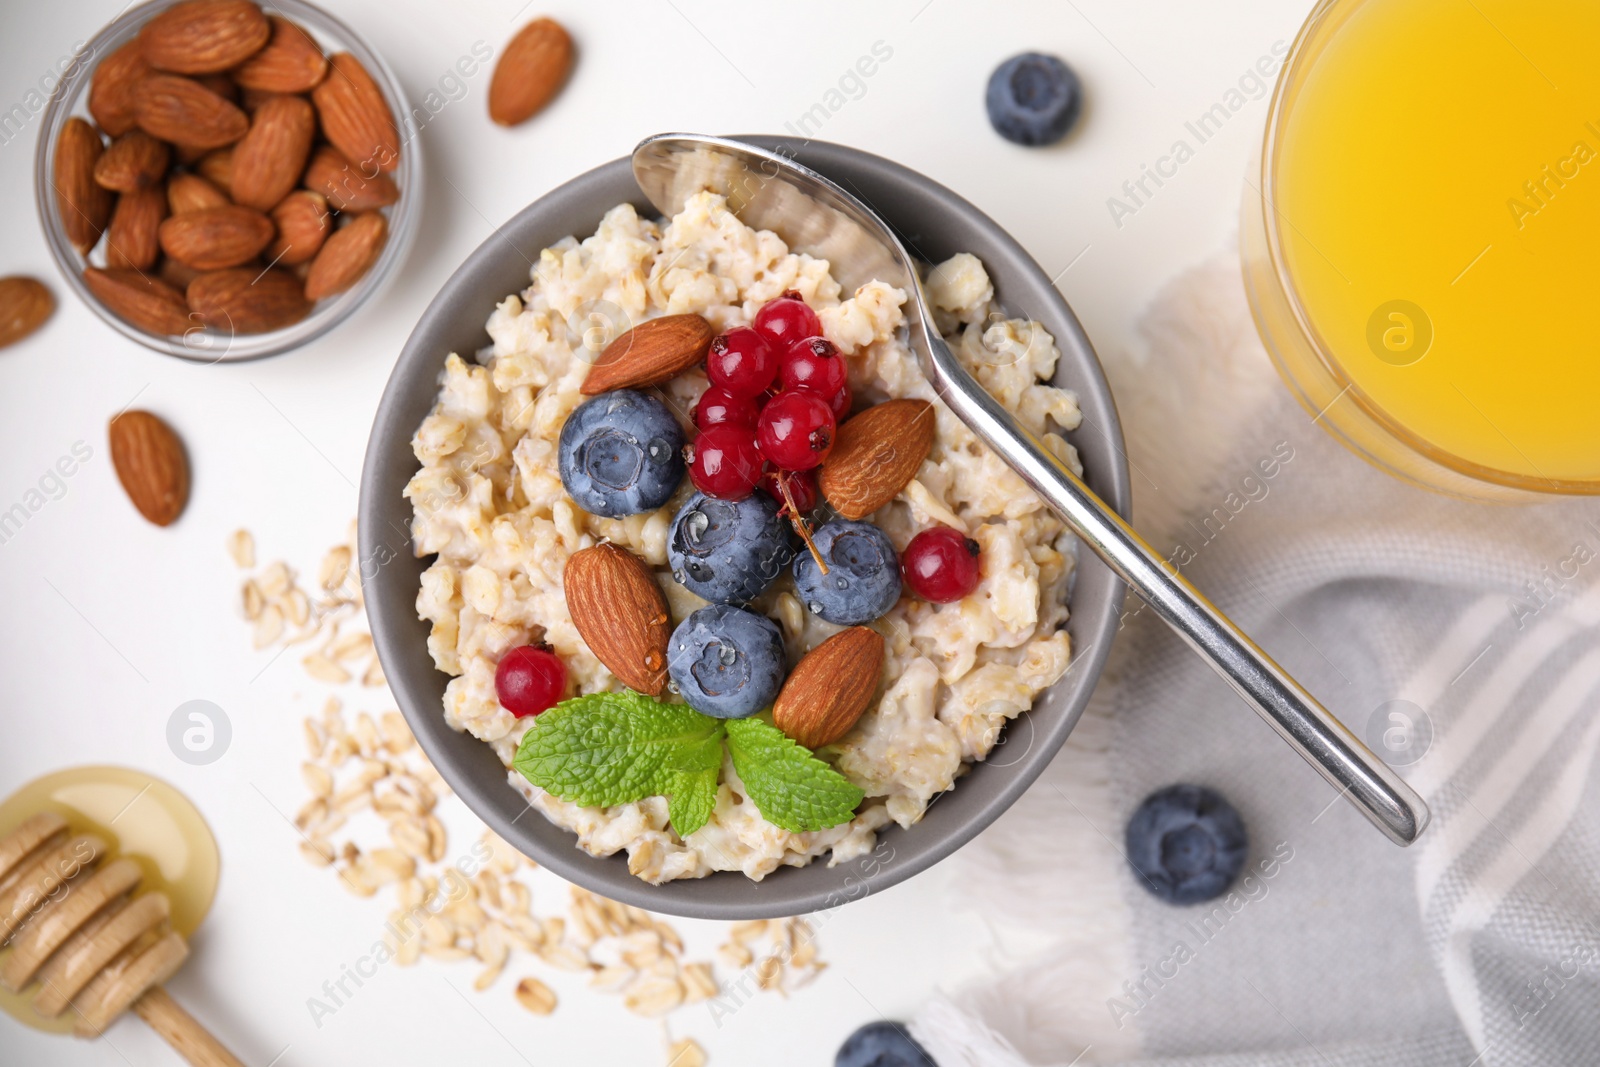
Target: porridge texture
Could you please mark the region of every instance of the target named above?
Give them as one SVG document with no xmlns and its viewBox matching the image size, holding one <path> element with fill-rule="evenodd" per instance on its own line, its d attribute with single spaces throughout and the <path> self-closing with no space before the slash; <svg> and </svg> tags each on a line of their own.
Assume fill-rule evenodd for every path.
<svg viewBox="0 0 1600 1067">
<path fill-rule="evenodd" d="M 734 869 L 754 879 L 829 853 L 833 864 L 871 852 L 877 830 L 891 822 L 907 827 L 975 761 L 986 758 L 1006 725 L 1065 672 L 1069 659 L 1066 599 L 1075 550 L 1072 536 L 1016 476 L 937 401 L 900 332 L 905 293 L 878 281 L 842 294 L 825 261 L 790 252 L 775 234 L 746 227 L 711 193 L 701 193 L 669 222 L 642 218 L 627 204 L 609 211 L 593 237 L 565 239 L 543 253 L 525 292 L 505 297 L 486 324 L 491 344 L 470 359 L 448 356 L 438 400 L 412 442 L 422 468 L 409 485 L 415 552 L 437 557 L 423 575 L 417 610 L 432 626 L 429 648 L 438 669 L 451 676 L 442 709 L 449 724 L 492 745 L 508 768 L 523 734 L 539 720 L 513 718 L 497 701 L 494 677 L 499 660 L 514 647 L 544 640 L 568 664 L 568 696 L 622 687 L 584 644 L 568 615 L 561 582 L 571 554 L 609 539 L 654 567 L 676 622 L 705 603 L 670 577 L 666 538 L 676 509 L 693 490 L 687 479 L 672 501 L 656 512 L 614 520 L 582 512 L 564 492 L 558 469 L 557 440 L 593 358 L 615 332 L 659 314 L 700 313 L 719 331 L 746 324 L 763 303 L 794 289 L 818 312 L 825 334 L 846 357 L 856 410 L 899 396 L 935 401 L 937 436 L 931 452 L 903 493 L 871 517 L 902 552 L 916 531 L 940 524 L 964 532 L 981 545 L 981 582 L 965 599 L 938 606 L 907 595 L 872 625 L 887 642 L 882 694 L 844 738 L 818 752 L 867 794 L 853 821 L 821 831 L 794 834 L 763 820 L 726 759 L 714 815 L 684 840 L 670 828 L 665 798 L 589 809 L 552 797 L 511 771 L 510 780 L 549 820 L 576 833 L 580 847 L 597 856 L 626 851 L 632 873 L 652 883 Z M 1080 469 L 1073 447 L 1055 431 L 1076 428 L 1081 418 L 1074 393 L 1047 385 L 1060 353 L 1040 323 L 1004 317 L 981 262 L 960 253 L 927 271 L 926 285 L 942 334 L 981 383 L 1074 469 Z M 791 664 L 840 628 L 810 614 L 785 576 L 752 606 L 780 626 Z M 662 386 L 662 395 L 684 423 L 707 382 L 698 368 Z"/>
</svg>

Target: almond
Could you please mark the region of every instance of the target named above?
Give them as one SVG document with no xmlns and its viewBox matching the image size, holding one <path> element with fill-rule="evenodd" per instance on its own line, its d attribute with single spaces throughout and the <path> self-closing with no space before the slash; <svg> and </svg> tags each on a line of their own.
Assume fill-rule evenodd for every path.
<svg viewBox="0 0 1600 1067">
<path fill-rule="evenodd" d="M 647 566 L 626 550 L 607 542 L 574 553 L 566 563 L 563 583 L 568 612 L 581 637 L 598 660 L 629 689 L 657 697 L 664 688 L 667 675 L 666 655 L 670 633 L 670 618 L 664 593 Z"/>
<path fill-rule="evenodd" d="M 119 197 L 106 234 L 106 264 L 108 269 L 126 268 L 143 271 L 153 267 L 160 253 L 159 228 L 168 211 L 166 191 L 161 184 L 123 194 Z"/>
<path fill-rule="evenodd" d="M 268 18 L 271 28 L 271 35 L 266 46 L 233 71 L 234 80 L 246 90 L 261 90 L 273 93 L 307 93 L 321 82 L 328 69 L 327 59 L 313 38 L 301 26 L 273 14 Z"/>
<path fill-rule="evenodd" d="M 0 347 L 10 346 L 36 331 L 53 313 L 55 301 L 49 289 L 36 279 L 22 276 L 0 277 Z"/>
<path fill-rule="evenodd" d="M 228 196 L 209 181 L 197 174 L 181 173 L 173 176 L 167 184 L 167 196 L 171 213 L 175 215 L 206 208 L 224 206 L 230 203 Z"/>
<path fill-rule="evenodd" d="M 818 485 L 825 499 L 845 518 L 858 521 L 891 501 L 911 481 L 932 446 L 935 434 L 935 413 L 930 402 L 916 399 L 894 399 L 868 408 L 840 425 L 832 452 L 819 470 Z"/>
<path fill-rule="evenodd" d="M 94 168 L 94 178 L 102 187 L 119 192 L 130 192 L 147 187 L 160 181 L 167 171 L 171 153 L 167 144 L 138 129 L 133 129 L 112 142 L 100 157 Z"/>
<path fill-rule="evenodd" d="M 189 266 L 169 257 L 163 257 L 157 273 L 160 279 L 180 292 L 185 292 L 188 286 L 201 272 Z"/>
<path fill-rule="evenodd" d="M 526 25 L 509 41 L 495 67 L 488 94 L 488 107 L 491 120 L 505 126 L 513 126 L 527 120 L 547 105 L 565 83 L 573 64 L 573 48 L 570 36 L 560 24 L 549 18 L 538 18 Z"/>
<path fill-rule="evenodd" d="M 233 147 L 231 161 L 231 192 L 235 203 L 267 212 L 297 185 L 306 164 L 316 127 L 315 112 L 303 97 L 286 95 L 267 101 L 254 114 L 249 132 Z"/>
<path fill-rule="evenodd" d="M 161 249 L 168 255 L 199 270 L 218 270 L 239 265 L 256 257 L 274 237 L 274 229 L 270 219 L 260 212 L 244 207 L 230 205 L 199 210 L 174 216 L 161 223 L 159 232 Z"/>
<path fill-rule="evenodd" d="M 238 104 L 240 100 L 240 89 L 228 74 L 224 73 L 194 75 L 194 80 L 214 93 L 231 103 Z"/>
<path fill-rule="evenodd" d="M 136 88 L 150 70 L 143 58 L 140 42 L 135 38 L 109 54 L 94 70 L 88 96 L 88 110 L 102 130 L 110 136 L 119 137 L 136 126 L 134 109 Z"/>
<path fill-rule="evenodd" d="M 301 321 L 311 311 L 311 304 L 305 298 L 300 282 L 287 272 L 276 268 L 260 271 L 253 267 L 202 273 L 191 282 L 187 291 L 189 305 L 206 326 L 223 332 L 246 334 L 269 332 Z"/>
<path fill-rule="evenodd" d="M 329 236 L 312 263 L 304 284 L 306 299 L 317 301 L 349 289 L 367 272 L 380 255 L 387 238 L 387 221 L 382 214 L 373 212 L 358 215 L 351 222 Z"/>
<path fill-rule="evenodd" d="M 109 310 L 136 327 L 149 333 L 166 336 L 183 334 L 193 325 L 183 294 L 169 284 L 132 270 L 103 270 L 87 268 L 82 278 L 89 289 Z"/>
<path fill-rule="evenodd" d="M 707 320 L 697 314 L 689 313 L 658 317 L 639 324 L 613 340 L 603 351 L 589 371 L 580 389 L 584 395 L 594 395 L 616 389 L 655 385 L 664 383 L 703 360 L 716 331 Z"/>
<path fill-rule="evenodd" d="M 331 57 L 328 74 L 312 93 L 325 136 L 346 158 L 360 165 L 365 173 L 375 166 L 382 171 L 392 171 L 398 165 L 400 146 L 394 118 L 377 84 L 356 57 L 348 53 L 338 53 Z"/>
<path fill-rule="evenodd" d="M 266 45 L 271 35 L 271 27 L 261 9 L 249 0 L 186 0 L 162 11 L 143 25 L 138 38 L 145 61 L 152 67 L 184 74 L 200 74 L 224 71 L 239 65 Z"/>
<path fill-rule="evenodd" d="M 265 251 L 266 258 L 271 262 L 285 266 L 294 266 L 311 261 L 322 247 L 332 228 L 327 202 L 321 194 L 307 190 L 298 190 L 289 194 L 272 209 L 270 215 L 278 234 Z"/>
<path fill-rule="evenodd" d="M 225 147 L 206 153 L 193 162 L 197 172 L 228 196 L 231 204 L 233 163 L 233 148 Z"/>
<path fill-rule="evenodd" d="M 108 430 L 110 453 L 117 476 L 129 498 L 143 517 L 157 526 L 168 526 L 180 516 L 187 502 L 190 482 L 188 460 L 181 440 L 166 422 L 147 411 L 135 410 L 121 413 L 111 420 Z"/>
<path fill-rule="evenodd" d="M 104 150 L 100 135 L 83 118 L 71 117 L 64 125 L 57 141 L 53 172 L 57 204 L 63 227 L 69 240 L 82 253 L 87 254 L 98 241 L 108 221 L 113 202 L 111 193 L 94 181 L 94 169 Z"/>
<path fill-rule="evenodd" d="M 793 740 L 813 750 L 841 739 L 853 727 L 870 704 L 881 680 L 885 655 L 884 639 L 876 632 L 864 626 L 855 626 L 833 635 L 804 656 L 786 680 L 773 706 L 773 723 Z"/>
<path fill-rule="evenodd" d="M 305 187 L 323 195 L 338 211 L 367 211 L 394 204 L 399 199 L 399 190 L 391 178 L 381 173 L 374 173 L 369 177 L 361 173 L 338 150 L 322 145 L 314 151 L 303 182 Z"/>
<path fill-rule="evenodd" d="M 175 75 L 155 73 L 146 76 L 135 90 L 135 115 L 138 126 L 154 137 L 180 145 L 198 148 L 215 148 L 233 143 L 245 135 L 250 125 L 246 114 L 231 102 L 192 79 Z"/>
</svg>

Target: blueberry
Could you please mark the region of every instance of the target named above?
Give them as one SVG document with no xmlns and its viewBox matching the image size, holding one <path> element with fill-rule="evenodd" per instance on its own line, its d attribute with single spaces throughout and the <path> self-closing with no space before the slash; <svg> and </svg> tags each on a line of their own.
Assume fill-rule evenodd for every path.
<svg viewBox="0 0 1600 1067">
<path fill-rule="evenodd" d="M 938 1067 L 926 1051 L 909 1036 L 902 1024 L 886 1021 L 879 1021 L 864 1025 L 847 1038 L 836 1054 L 835 1067 Z"/>
<path fill-rule="evenodd" d="M 773 620 L 740 608 L 716 604 L 694 611 L 675 630 L 670 641 L 668 660 L 669 675 L 686 701 L 699 712 L 717 718 L 730 719 L 750 716 L 770 705 L 778 693 L 784 676 L 785 656 L 781 632 Z"/>
<path fill-rule="evenodd" d="M 684 432 L 663 402 L 638 391 L 622 389 L 598 395 L 575 408 L 563 425 L 559 440 L 559 469 L 565 490 L 581 508 L 593 514 L 613 518 L 653 511 L 665 504 L 682 480 L 686 468 L 681 453 Z"/>
<path fill-rule="evenodd" d="M 811 612 L 830 622 L 842 625 L 860 625 L 878 618 L 892 607 L 901 593 L 901 573 L 895 549 L 886 534 L 868 522 L 833 519 L 814 532 L 815 545 L 830 569 L 825 576 L 808 550 L 796 553 L 793 574 L 798 595 Z"/>
<path fill-rule="evenodd" d="M 1240 815 L 1220 794 L 1206 787 L 1178 784 L 1161 789 L 1146 798 L 1127 825 L 1125 836 L 1128 859 L 1145 886 L 1155 895 L 1172 904 L 1191 904 L 1209 900 L 1225 892 L 1245 863 L 1248 839 Z"/>
<path fill-rule="evenodd" d="M 986 105 L 991 125 L 1005 139 L 1024 146 L 1040 146 L 1052 144 L 1062 139 L 1078 117 L 1082 97 L 1080 81 L 1074 71 L 1056 57 L 1039 53 L 1023 53 L 1006 60 L 991 74 L 986 93 Z"/>
<path fill-rule="evenodd" d="M 765 591 L 788 564 L 793 554 L 787 523 L 779 517 L 777 503 L 761 492 L 739 501 L 723 500 L 696 493 L 680 508 L 669 534 L 668 559 L 673 576 L 695 594 L 716 603 L 746 604 Z"/>
</svg>

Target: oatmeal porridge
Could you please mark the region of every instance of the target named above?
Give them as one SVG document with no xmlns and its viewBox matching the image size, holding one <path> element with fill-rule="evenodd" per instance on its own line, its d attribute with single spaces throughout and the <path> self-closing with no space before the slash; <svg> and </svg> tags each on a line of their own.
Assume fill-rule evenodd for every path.
<svg viewBox="0 0 1600 1067">
<path fill-rule="evenodd" d="M 961 596 L 938 604 L 901 588 L 896 564 L 887 609 L 875 608 L 867 625 L 882 639 L 881 680 L 853 726 L 815 751 L 865 797 L 847 821 L 818 830 L 788 831 L 763 816 L 726 755 L 705 823 L 680 836 L 665 796 L 588 807 L 558 797 L 509 769 L 509 780 L 545 817 L 576 834 L 579 846 L 598 857 L 626 851 L 632 874 L 653 883 L 735 869 L 753 879 L 827 855 L 833 864 L 870 852 L 880 827 L 916 824 L 932 799 L 991 751 L 1005 726 L 1066 672 L 1071 651 L 1064 626 L 1075 540 L 1020 479 L 937 401 L 902 333 L 905 292 L 876 281 L 842 294 L 825 261 L 790 252 L 775 234 L 746 227 L 715 194 L 701 193 L 670 221 L 642 218 L 627 204 L 612 209 L 588 239 L 567 238 L 544 251 L 525 292 L 505 297 L 486 324 L 491 344 L 470 358 L 447 357 L 437 402 L 412 441 L 421 468 L 408 486 L 416 554 L 436 557 L 423 576 L 417 611 L 432 627 L 428 645 L 437 668 L 450 676 L 442 709 L 449 724 L 490 743 L 508 768 L 538 717 L 517 717 L 503 705 L 496 674 L 513 650 L 536 644 L 561 661 L 560 696 L 622 690 L 624 683 L 583 636 L 563 587 L 569 558 L 605 543 L 625 550 L 646 565 L 676 625 L 709 606 L 668 561 L 676 516 L 704 484 L 699 466 L 652 509 L 612 518 L 581 508 L 563 480 L 562 427 L 587 399 L 582 388 L 617 319 L 627 326 L 667 316 L 698 315 L 718 333 L 746 328 L 764 305 L 784 297 L 803 300 L 847 373 L 840 423 L 892 400 L 929 401 L 935 429 L 925 458 L 890 501 L 864 517 L 902 555 L 920 531 L 943 529 L 972 548 L 979 565 Z M 1074 393 L 1048 385 L 1060 353 L 1040 323 L 1005 317 L 981 262 L 960 253 L 926 272 L 926 289 L 940 332 L 978 381 L 1074 470 L 1082 470 L 1072 446 L 1059 434 L 1081 421 Z M 795 585 L 808 550 L 799 546 L 794 577 L 786 571 L 742 605 L 774 625 L 784 670 L 848 626 L 828 621 Z M 646 391 L 672 412 L 688 441 L 709 378 L 695 365 Z M 729 717 L 684 694 L 700 712 Z"/>
</svg>

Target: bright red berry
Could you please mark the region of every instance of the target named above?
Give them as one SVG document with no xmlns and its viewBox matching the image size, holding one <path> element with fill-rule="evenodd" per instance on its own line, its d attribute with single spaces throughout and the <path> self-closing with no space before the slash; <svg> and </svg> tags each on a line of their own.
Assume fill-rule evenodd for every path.
<svg viewBox="0 0 1600 1067">
<path fill-rule="evenodd" d="M 759 413 L 759 406 L 752 398 L 736 396 L 719 386 L 711 386 L 701 396 L 694 410 L 693 418 L 697 427 L 702 430 L 725 424 L 745 427 L 754 430 Z"/>
<path fill-rule="evenodd" d="M 757 312 L 753 323 L 754 329 L 763 335 L 781 352 L 797 341 L 821 334 L 820 322 L 815 312 L 807 306 L 797 291 L 787 290 L 782 296 L 767 303 Z"/>
<path fill-rule="evenodd" d="M 788 506 L 779 484 L 780 480 L 784 482 L 799 514 L 803 515 L 809 512 L 816 506 L 819 496 L 814 471 L 793 471 L 767 470 L 759 486 L 780 505 L 780 513 Z"/>
<path fill-rule="evenodd" d="M 548 649 L 534 646 L 521 646 L 511 650 L 501 660 L 496 670 L 495 683 L 499 703 L 516 718 L 539 715 L 560 701 L 566 687 L 567 673 L 563 661 Z"/>
<path fill-rule="evenodd" d="M 721 386 L 734 396 L 753 397 L 761 395 L 772 383 L 778 369 L 778 357 L 761 334 L 748 327 L 740 327 L 713 338 L 706 359 L 707 374 L 713 385 Z"/>
<path fill-rule="evenodd" d="M 755 432 L 747 427 L 724 423 L 703 430 L 692 443 L 689 470 L 694 486 L 709 496 L 729 500 L 741 500 L 750 496 L 761 477 L 764 465 L 761 453 L 757 446 Z"/>
<path fill-rule="evenodd" d="M 847 419 L 853 402 L 853 395 L 847 383 L 829 398 L 830 409 L 834 415 L 836 423 L 842 423 Z"/>
<path fill-rule="evenodd" d="M 836 421 L 826 400 L 817 394 L 804 390 L 782 392 L 766 404 L 758 419 L 757 438 L 762 454 L 780 468 L 791 471 L 808 470 L 820 464 L 827 456 L 833 446 L 836 429 Z"/>
<path fill-rule="evenodd" d="M 823 337 L 810 337 L 794 343 L 786 352 L 780 366 L 778 380 L 783 389 L 808 389 L 829 398 L 847 386 L 847 368 L 836 347 Z"/>
<path fill-rule="evenodd" d="M 910 542 L 901 558 L 905 582 L 916 596 L 933 603 L 947 603 L 962 599 L 978 586 L 980 546 L 976 541 L 949 527 L 935 527 L 918 533 Z"/>
</svg>

